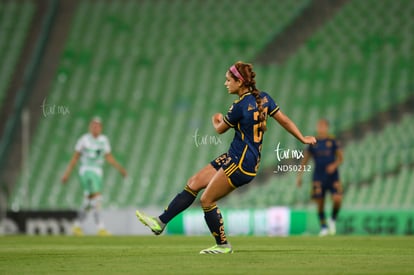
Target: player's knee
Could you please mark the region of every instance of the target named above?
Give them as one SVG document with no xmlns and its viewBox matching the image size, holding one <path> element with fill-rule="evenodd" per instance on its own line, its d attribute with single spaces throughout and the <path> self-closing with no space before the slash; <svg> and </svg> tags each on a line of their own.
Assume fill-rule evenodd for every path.
<svg viewBox="0 0 414 275">
<path fill-rule="evenodd" d="M 324 200 L 321 198 L 314 198 L 314 202 L 316 203 L 318 210 L 318 211 L 322 211 L 324 208 Z"/>
<path fill-rule="evenodd" d="M 207 207 L 213 205 L 214 203 L 209 197 L 205 195 L 205 194 L 204 192 L 200 199 L 200 203 L 202 207 Z"/>
<path fill-rule="evenodd" d="M 101 207 L 102 197 L 99 195 L 97 195 L 90 199 L 90 201 L 92 208 L 97 209 L 99 210 Z"/>
<path fill-rule="evenodd" d="M 192 190 L 195 192 L 199 192 L 200 190 L 204 188 L 203 186 L 201 177 L 198 175 L 193 175 L 187 182 L 187 186 Z"/>
<path fill-rule="evenodd" d="M 334 198 L 332 198 L 334 203 L 339 204 L 342 202 L 342 195 L 337 194 L 332 197 Z"/>
<path fill-rule="evenodd" d="M 187 182 L 187 186 L 193 190 L 194 190 L 194 185 L 196 185 L 197 180 L 197 176 L 193 176 L 189 178 Z"/>
<path fill-rule="evenodd" d="M 313 200 L 316 204 L 321 205 L 325 204 L 324 203 L 324 202 L 323 198 L 318 197 L 314 197 Z"/>
</svg>

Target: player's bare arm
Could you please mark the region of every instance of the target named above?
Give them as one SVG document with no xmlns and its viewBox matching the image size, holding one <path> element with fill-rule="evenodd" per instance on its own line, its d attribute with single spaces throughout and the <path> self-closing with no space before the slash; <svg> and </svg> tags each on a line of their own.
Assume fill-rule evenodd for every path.
<svg viewBox="0 0 414 275">
<path fill-rule="evenodd" d="M 225 123 L 223 119 L 223 115 L 221 113 L 217 113 L 213 115 L 212 119 L 212 123 L 217 133 L 220 134 L 224 133 L 231 127 L 226 123 Z"/>
<path fill-rule="evenodd" d="M 343 151 L 340 149 L 336 151 L 336 157 L 335 161 L 327 166 L 326 169 L 327 173 L 331 174 L 334 173 L 341 164 L 343 161 Z"/>
<path fill-rule="evenodd" d="M 72 157 L 66 170 L 61 180 L 62 180 L 62 183 L 66 183 L 69 178 L 71 173 L 73 169 L 76 165 L 80 157 L 80 152 L 75 151 L 75 152 Z"/>
<path fill-rule="evenodd" d="M 105 156 L 106 159 L 108 163 L 112 165 L 114 167 L 120 172 L 123 177 L 125 177 L 127 176 L 127 172 L 126 171 L 115 159 L 111 153 L 107 153 Z"/>
<path fill-rule="evenodd" d="M 307 164 L 310 158 L 310 155 L 308 151 L 307 150 L 304 152 L 304 156 L 302 160 L 300 165 L 303 167 Z M 298 172 L 296 184 L 299 189 L 302 185 L 302 182 L 303 170 L 300 169 Z"/>
<path fill-rule="evenodd" d="M 316 142 L 316 138 L 312 136 L 303 136 L 302 134 L 293 121 L 290 120 L 283 112 L 279 110 L 279 111 L 274 114 L 273 117 L 279 124 L 295 137 L 300 141 L 305 144 L 315 144 Z"/>
</svg>

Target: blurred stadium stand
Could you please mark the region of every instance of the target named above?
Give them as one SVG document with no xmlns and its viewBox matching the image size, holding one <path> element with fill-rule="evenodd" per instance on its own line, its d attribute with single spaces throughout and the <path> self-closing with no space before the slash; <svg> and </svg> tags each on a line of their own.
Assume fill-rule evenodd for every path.
<svg viewBox="0 0 414 275">
<path fill-rule="evenodd" d="M 282 64 L 260 62 L 268 45 L 304 15 L 312 6 L 312 0 L 262 1 L 185 1 L 86 1 L 75 1 L 76 5 L 66 36 L 62 36 L 63 49 L 47 95 L 36 98 L 50 106 L 63 107 L 71 112 L 66 115 L 55 113 L 45 114 L 38 104 L 36 114 L 38 123 L 34 124 L 27 170 L 19 172 L 9 203 L 10 207 L 28 207 L 38 209 L 60 209 L 77 207 L 82 199 L 80 186 L 75 174 L 64 188 L 60 183 L 60 178 L 73 152 L 76 139 L 87 130 L 88 121 L 94 115 L 103 116 L 104 131 L 111 140 L 114 154 L 127 168 L 132 180 L 130 184 L 125 184 L 115 170 L 108 167 L 105 178 L 106 205 L 116 207 L 162 205 L 185 184 L 187 178 L 228 147 L 232 134 L 223 135 L 221 144 L 196 145 L 194 136 L 216 136 L 210 124 L 210 116 L 216 111 L 225 112 L 232 101 L 223 87 L 225 69 L 236 60 L 254 62 L 257 76 L 258 87 L 272 94 L 283 111 L 289 115 L 305 133 L 313 133 L 317 118 L 326 117 L 333 123 L 337 135 L 344 138 L 345 162 L 341 170 L 346 191 L 345 204 L 350 207 L 412 207 L 414 175 L 414 115 L 401 110 L 414 96 L 414 65 L 413 26 L 414 2 L 406 0 L 386 1 L 344 1 L 334 15 L 317 28 Z M 305 148 L 278 126 L 271 125 L 265 138 L 260 176 L 252 184 L 229 197 L 224 203 L 233 207 L 281 205 L 304 207 L 309 206 L 309 184 L 299 191 L 295 187 L 295 174 L 276 175 L 272 172 L 277 163 L 274 151 L 279 142 L 285 148 Z M 413 112 L 409 104 L 404 110 Z"/>
<path fill-rule="evenodd" d="M 0 31 L 1 35 L 0 44 L 0 108 L 3 104 L 7 93 L 7 89 L 10 84 L 25 42 L 27 37 L 30 23 L 34 14 L 34 6 L 32 2 L 26 1 L 22 1 L 21 3 L 11 2 L 4 2 L 0 3 Z"/>
</svg>

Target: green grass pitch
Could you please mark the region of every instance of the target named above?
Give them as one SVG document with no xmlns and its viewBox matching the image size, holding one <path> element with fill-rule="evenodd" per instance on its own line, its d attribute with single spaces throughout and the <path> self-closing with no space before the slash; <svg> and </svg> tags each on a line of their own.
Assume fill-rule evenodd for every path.
<svg viewBox="0 0 414 275">
<path fill-rule="evenodd" d="M 414 274 L 414 237 L 349 237 L 343 236 L 321 238 L 317 237 L 288 237 L 284 238 L 266 237 L 230 237 L 235 253 L 230 255 L 198 255 L 200 250 L 213 244 L 211 237 L 160 236 L 118 237 L 43 237 L 5 236 L 0 238 L 0 274 L 165 274 Z"/>
</svg>

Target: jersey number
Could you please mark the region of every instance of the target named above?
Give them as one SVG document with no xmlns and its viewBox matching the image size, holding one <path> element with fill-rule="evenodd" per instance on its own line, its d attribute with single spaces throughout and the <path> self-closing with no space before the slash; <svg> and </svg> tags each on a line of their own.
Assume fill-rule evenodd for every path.
<svg viewBox="0 0 414 275">
<path fill-rule="evenodd" d="M 254 142 L 256 143 L 260 143 L 262 140 L 263 135 L 263 131 L 261 131 L 259 127 L 260 125 L 259 121 L 258 120 L 259 116 L 259 112 L 257 111 L 256 111 L 253 113 L 254 119 L 257 123 L 256 122 L 253 126 L 254 136 Z M 265 107 L 263 111 L 265 114 L 266 117 L 267 115 L 268 107 Z M 266 125 L 266 121 L 265 119 L 262 123 L 265 125 Z"/>
</svg>

